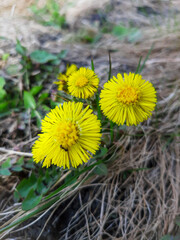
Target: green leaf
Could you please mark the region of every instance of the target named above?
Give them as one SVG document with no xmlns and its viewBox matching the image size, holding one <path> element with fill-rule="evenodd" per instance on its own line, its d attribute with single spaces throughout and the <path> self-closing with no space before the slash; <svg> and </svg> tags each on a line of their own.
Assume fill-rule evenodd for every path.
<svg viewBox="0 0 180 240">
<path fill-rule="evenodd" d="M 116 25 L 118 26 L 114 26 L 112 30 L 112 34 L 120 38 L 121 38 L 128 35 L 129 33 L 129 29 L 121 25 Z"/>
<path fill-rule="evenodd" d="M 20 165 L 16 165 L 12 167 L 11 170 L 17 172 L 19 172 L 23 170 L 23 169 Z"/>
<path fill-rule="evenodd" d="M 13 64 L 9 65 L 6 69 L 6 72 L 11 76 L 16 76 L 19 72 L 19 65 L 17 64 Z"/>
<path fill-rule="evenodd" d="M 20 166 L 22 166 L 24 163 L 24 157 L 23 156 L 19 158 L 16 164 Z"/>
<path fill-rule="evenodd" d="M 55 107 L 60 105 L 60 103 L 58 102 L 56 102 L 51 99 L 50 102 L 51 108 L 55 108 Z"/>
<path fill-rule="evenodd" d="M 56 56 L 61 59 L 65 58 L 68 52 L 68 50 L 63 50 Z"/>
<path fill-rule="evenodd" d="M 50 61 L 58 59 L 57 58 L 57 56 L 46 51 L 41 50 L 37 50 L 33 52 L 30 54 L 30 58 L 33 59 L 31 60 L 37 63 L 42 63 L 40 64 L 46 63 Z"/>
<path fill-rule="evenodd" d="M 11 171 L 10 173 L 9 169 L 5 168 L 1 169 L 0 170 L 0 175 L 9 176 L 11 175 Z"/>
<path fill-rule="evenodd" d="M 43 110 L 48 112 L 49 111 L 52 109 L 46 105 L 43 105 L 41 106 Z"/>
<path fill-rule="evenodd" d="M 9 168 L 11 167 L 11 161 L 10 163 L 11 159 L 9 157 L 1 166 L 2 169 Z"/>
<path fill-rule="evenodd" d="M 40 92 L 43 87 L 41 86 L 34 86 L 30 91 L 30 93 L 34 96 L 38 94 Z"/>
<path fill-rule="evenodd" d="M 108 150 L 106 147 L 101 147 L 100 150 L 101 151 L 97 154 L 96 155 L 97 158 L 101 158 L 105 156 L 107 154 Z"/>
<path fill-rule="evenodd" d="M 30 159 L 25 165 L 26 168 L 30 169 L 34 169 L 35 168 L 34 164 L 33 159 Z"/>
<path fill-rule="evenodd" d="M 39 204 L 42 198 L 42 195 L 38 196 L 35 194 L 34 189 L 31 189 L 24 201 L 22 203 L 22 209 L 25 211 L 29 210 L 33 208 Z"/>
<path fill-rule="evenodd" d="M 17 190 L 15 189 L 13 196 L 16 203 L 17 202 L 20 200 L 20 196 Z"/>
<path fill-rule="evenodd" d="M 45 100 L 48 98 L 49 94 L 47 93 L 42 93 L 39 98 L 38 100 L 38 104 L 40 104 Z"/>
<path fill-rule="evenodd" d="M 23 56 L 27 55 L 26 54 L 27 49 L 21 45 L 20 41 L 18 39 L 17 41 L 16 48 L 16 52 Z"/>
<path fill-rule="evenodd" d="M 173 240 L 173 236 L 169 235 L 166 235 L 164 236 L 159 240 Z"/>
<path fill-rule="evenodd" d="M 35 169 L 35 167 L 33 163 L 27 163 L 26 165 L 25 163 L 25 168 L 31 169 Z"/>
<path fill-rule="evenodd" d="M 61 61 L 60 59 L 55 59 L 57 60 L 53 60 L 50 62 L 54 65 L 60 65 Z"/>
<path fill-rule="evenodd" d="M 104 163 L 100 163 L 102 164 L 97 165 L 94 170 L 94 173 L 101 176 L 106 175 L 108 174 L 108 170 L 106 165 Z"/>
<path fill-rule="evenodd" d="M 2 56 L 2 60 L 5 61 L 7 61 L 10 55 L 9 53 L 4 53 Z"/>
<path fill-rule="evenodd" d="M 48 184 L 50 182 L 51 178 L 49 173 L 49 169 L 46 169 L 45 178 L 46 179 L 44 179 L 46 184 Z"/>
<path fill-rule="evenodd" d="M 51 74 L 54 70 L 54 67 L 51 65 L 42 65 L 42 70 L 45 70 L 47 72 L 45 73 L 51 72 Z M 51 63 L 53 62 L 52 60 Z M 46 76 L 47 76 L 47 75 L 46 74 Z"/>
<path fill-rule="evenodd" d="M 30 92 L 24 91 L 24 107 L 27 109 L 35 109 L 36 107 L 36 103 L 34 98 Z"/>
<path fill-rule="evenodd" d="M 47 192 L 48 188 L 43 184 L 42 177 L 38 178 L 37 189 L 37 191 L 39 194 L 43 194 Z"/>
<path fill-rule="evenodd" d="M 34 174 L 32 174 L 29 179 L 24 179 L 18 184 L 17 188 L 16 188 L 18 192 L 21 196 L 22 197 L 27 197 L 27 196 L 31 189 L 35 190 L 37 185 L 37 179 Z"/>
<path fill-rule="evenodd" d="M 3 88 L 5 84 L 5 79 L 2 77 L 0 77 L 0 88 Z"/>
<path fill-rule="evenodd" d="M 142 35 L 141 31 L 137 28 L 126 27 L 122 25 L 117 25 L 115 26 L 114 26 L 112 30 L 112 34 L 119 38 L 121 40 L 125 38 L 126 37 L 127 37 L 129 42 L 135 42 L 139 41 L 139 40 L 142 36 Z"/>
<path fill-rule="evenodd" d="M 6 95 L 6 91 L 5 90 L 0 88 L 0 102 Z"/>
<path fill-rule="evenodd" d="M 0 103 L 0 111 L 1 113 L 8 109 L 8 102 L 4 102 Z M 2 117 L 2 116 L 1 115 L 1 117 Z"/>
<path fill-rule="evenodd" d="M 41 127 L 41 117 L 38 111 L 34 110 L 32 110 L 32 117 L 36 117 L 38 129 L 39 128 Z"/>
</svg>

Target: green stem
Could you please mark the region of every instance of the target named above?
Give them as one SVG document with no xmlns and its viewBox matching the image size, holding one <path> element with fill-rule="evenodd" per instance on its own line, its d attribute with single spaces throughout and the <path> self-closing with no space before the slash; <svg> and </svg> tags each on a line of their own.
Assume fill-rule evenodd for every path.
<svg viewBox="0 0 180 240">
<path fill-rule="evenodd" d="M 96 102 L 98 114 L 98 118 L 101 122 L 102 119 L 102 116 L 100 107 L 99 102 L 99 93 L 97 93 L 96 96 Z"/>
<path fill-rule="evenodd" d="M 141 73 L 145 65 L 147 60 L 148 60 L 149 56 L 151 53 L 154 47 L 154 43 L 153 43 L 150 49 L 147 54 L 145 59 L 141 67 L 138 72 L 139 72 L 139 75 Z"/>
<path fill-rule="evenodd" d="M 111 59 L 110 50 L 109 52 L 109 69 L 108 80 L 112 79 L 111 78 L 111 70 L 112 72 L 111 68 L 112 70 L 111 65 Z"/>
<path fill-rule="evenodd" d="M 99 94 L 97 91 L 96 98 L 96 102 L 98 115 L 98 119 L 101 121 L 102 120 L 101 109 L 100 111 L 99 100 Z M 93 58 L 91 58 L 91 68 L 94 72 L 94 65 Z"/>
<path fill-rule="evenodd" d="M 110 122 L 110 133 L 111 139 L 111 143 L 113 143 L 114 135 L 114 124 L 111 120 Z"/>
<path fill-rule="evenodd" d="M 135 77 L 135 76 L 139 71 L 141 64 L 142 56 L 140 56 L 138 64 L 134 77 Z"/>
<path fill-rule="evenodd" d="M 113 129 L 114 125 L 112 121 L 110 121 L 110 130 L 111 144 L 113 142 L 114 136 L 114 130 Z M 112 79 L 111 78 L 112 67 L 111 62 L 111 55 L 109 50 L 109 69 L 108 80 Z"/>
<path fill-rule="evenodd" d="M 23 222 L 27 220 L 32 217 L 33 217 L 41 212 L 51 206 L 58 200 L 59 200 L 60 197 L 58 196 L 56 197 L 50 201 L 46 203 L 45 203 L 37 208 L 35 209 L 37 210 L 32 211 L 28 214 L 23 214 L 26 216 L 24 216 L 10 224 L 5 227 L 1 229 L 0 230 L 0 234 L 6 230 L 7 230 L 17 225 L 18 225 Z"/>
<path fill-rule="evenodd" d="M 79 172 L 74 175 L 76 176 L 71 177 L 67 182 L 62 185 L 57 189 L 53 192 L 49 194 L 49 195 L 45 197 L 45 200 L 47 200 L 53 197 L 57 194 L 62 190 L 71 184 L 72 181 L 75 180 L 81 175 L 85 172 L 86 172 L 92 169 L 93 167 L 102 163 L 102 160 L 100 160 L 95 163 L 87 167 L 86 167 Z"/>
</svg>

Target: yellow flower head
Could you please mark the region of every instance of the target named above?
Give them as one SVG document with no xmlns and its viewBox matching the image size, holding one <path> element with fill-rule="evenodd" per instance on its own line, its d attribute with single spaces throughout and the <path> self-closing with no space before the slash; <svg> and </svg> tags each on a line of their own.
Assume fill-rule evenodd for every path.
<svg viewBox="0 0 180 240">
<path fill-rule="evenodd" d="M 155 89 L 152 84 L 148 81 L 144 80 L 141 75 L 132 73 L 126 74 L 125 72 L 123 80 L 122 74 L 118 74 L 116 78 L 114 77 L 104 84 L 104 89 L 101 91 L 100 96 L 101 100 L 100 101 L 100 105 L 104 115 L 112 121 L 119 125 L 123 125 L 126 121 L 126 126 L 132 125 L 136 125 L 145 120 L 150 116 L 151 116 L 157 102 Z"/>
<path fill-rule="evenodd" d="M 68 89 L 70 94 L 76 97 L 86 99 L 93 96 L 94 94 L 97 90 L 99 82 L 99 78 L 97 76 L 94 71 L 84 67 L 81 67 L 78 71 L 74 72 L 69 78 L 68 83 Z"/>
<path fill-rule="evenodd" d="M 34 144 L 32 150 L 34 161 L 37 163 L 43 160 L 43 166 L 49 167 L 52 164 L 62 167 L 66 168 L 71 166 L 75 168 L 84 162 L 87 162 L 91 156 L 90 153 L 94 154 L 99 148 L 100 141 L 101 137 L 100 128 L 100 122 L 97 118 L 97 116 L 93 114 L 91 108 L 90 110 L 88 105 L 83 111 L 83 103 L 79 102 L 78 103 L 72 102 L 66 102 L 61 106 L 57 107 L 47 114 L 42 122 L 42 132 L 39 136 L 39 138 Z"/>
<path fill-rule="evenodd" d="M 71 66 L 67 66 L 66 73 L 64 74 L 61 73 L 59 74 L 57 79 L 60 81 L 57 82 L 53 82 L 58 85 L 58 89 L 59 91 L 63 91 L 67 92 L 67 82 L 69 77 L 73 72 L 77 71 L 77 66 L 74 64 L 69 65 Z"/>
</svg>

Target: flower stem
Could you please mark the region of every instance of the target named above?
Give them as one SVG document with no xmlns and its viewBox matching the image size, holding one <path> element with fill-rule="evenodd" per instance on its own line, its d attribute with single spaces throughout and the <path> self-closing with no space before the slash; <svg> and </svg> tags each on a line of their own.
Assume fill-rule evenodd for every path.
<svg viewBox="0 0 180 240">
<path fill-rule="evenodd" d="M 110 131 L 111 143 L 113 142 L 114 136 L 114 130 L 113 127 L 114 129 L 114 124 L 111 120 L 110 122 Z"/>
<path fill-rule="evenodd" d="M 97 92 L 96 97 L 96 102 L 97 106 L 98 118 L 100 121 L 102 120 L 102 116 L 99 103 L 99 95 Z"/>
<path fill-rule="evenodd" d="M 113 142 L 114 134 L 114 129 L 113 131 L 114 124 L 111 120 L 110 123 L 110 130 L 111 144 Z M 111 55 L 109 50 L 109 69 L 108 80 L 112 79 L 111 78 L 112 67 L 111 60 Z"/>
<path fill-rule="evenodd" d="M 111 78 L 111 70 L 112 72 L 111 63 L 111 55 L 109 50 L 109 67 L 108 80 L 112 79 Z"/>
</svg>

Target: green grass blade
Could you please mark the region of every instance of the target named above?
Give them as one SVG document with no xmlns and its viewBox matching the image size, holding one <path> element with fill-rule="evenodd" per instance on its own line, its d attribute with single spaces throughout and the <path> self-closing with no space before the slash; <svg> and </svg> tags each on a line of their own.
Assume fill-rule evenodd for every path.
<svg viewBox="0 0 180 240">
<path fill-rule="evenodd" d="M 77 177 L 78 177 L 87 171 L 91 170 L 94 166 L 98 165 L 103 162 L 101 161 L 103 160 L 100 160 L 95 163 L 87 167 L 86 167 L 82 170 L 75 174 L 75 176 L 71 177 L 67 182 L 62 185 L 57 189 L 53 192 L 49 194 L 49 195 L 45 197 L 45 200 L 47 200 L 59 193 L 59 192 L 68 186 L 69 186 L 72 181 L 77 179 Z"/>
<path fill-rule="evenodd" d="M 111 60 L 111 55 L 109 50 L 109 67 L 108 80 L 112 79 L 111 78 L 112 67 Z"/>
<path fill-rule="evenodd" d="M 42 211 L 46 209 L 51 206 L 52 206 L 52 204 L 56 202 L 59 198 L 59 196 L 57 196 L 57 197 L 48 202 L 43 205 L 39 207 L 35 210 L 31 212 L 25 216 L 12 223 L 5 227 L 1 229 L 0 230 L 0 234 L 9 229 L 20 224 L 21 223 L 36 215 Z"/>
<path fill-rule="evenodd" d="M 140 66 L 141 64 L 142 56 L 140 56 L 137 68 L 135 72 L 134 78 L 135 76 L 139 71 Z"/>
<path fill-rule="evenodd" d="M 149 56 L 151 53 L 154 47 L 154 43 L 153 43 L 150 49 L 147 54 L 145 59 L 140 69 L 139 68 L 139 73 L 141 73 L 144 68 L 145 65 L 147 60 L 148 60 Z"/>
<path fill-rule="evenodd" d="M 110 123 L 110 131 L 111 143 L 113 143 L 114 135 L 114 124 L 111 120 Z"/>
<path fill-rule="evenodd" d="M 100 107 L 99 102 L 99 95 L 97 92 L 96 97 L 96 102 L 98 115 L 98 119 L 101 121 L 102 120 L 102 116 Z"/>
<path fill-rule="evenodd" d="M 94 65 L 93 58 L 91 58 L 91 68 L 94 72 Z"/>
</svg>

